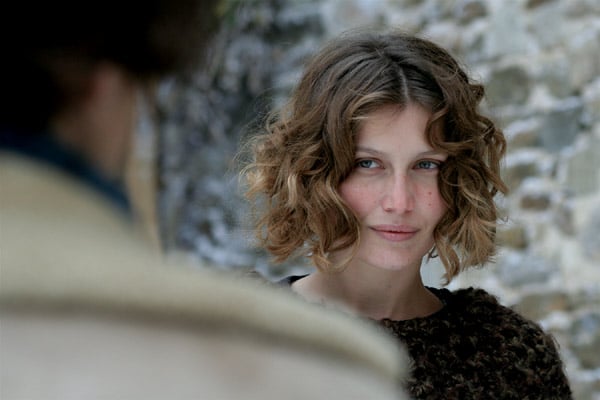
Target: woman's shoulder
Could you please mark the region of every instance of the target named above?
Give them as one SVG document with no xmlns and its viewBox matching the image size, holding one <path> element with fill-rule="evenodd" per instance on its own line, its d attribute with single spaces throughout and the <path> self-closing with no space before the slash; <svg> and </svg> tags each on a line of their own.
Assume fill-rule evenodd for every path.
<svg viewBox="0 0 600 400">
<path fill-rule="evenodd" d="M 458 325 L 464 327 L 464 334 L 476 333 L 479 344 L 497 350 L 523 367 L 528 366 L 534 368 L 552 370 L 556 375 L 561 377 L 562 364 L 558 350 L 558 344 L 553 336 L 547 332 L 536 322 L 527 318 L 511 308 L 501 304 L 495 296 L 482 289 L 472 287 L 453 291 L 442 289 L 443 293 L 451 299 L 449 303 L 451 318 L 455 318 Z"/>
<path fill-rule="evenodd" d="M 525 317 L 510 307 L 501 304 L 497 297 L 483 289 L 470 287 L 453 291 L 446 289 L 431 289 L 446 305 L 446 317 L 459 325 L 471 330 L 476 327 L 475 331 L 493 331 L 494 335 L 499 335 L 512 337 L 521 335 L 538 336 L 545 341 L 553 341 L 536 322 Z"/>
<path fill-rule="evenodd" d="M 446 305 L 443 311 L 434 317 L 439 320 L 433 324 L 443 326 L 451 336 L 456 335 L 467 338 L 481 349 L 487 349 L 514 361 L 523 366 L 546 368 L 553 369 L 557 367 L 562 368 L 557 343 L 553 336 L 545 331 L 538 323 L 523 316 L 511 308 L 501 304 L 495 296 L 482 289 L 474 288 L 467 288 L 453 291 L 446 289 L 434 289 L 433 291 Z"/>
<path fill-rule="evenodd" d="M 483 289 L 473 287 L 458 289 L 452 291 L 446 288 L 428 288 L 446 304 L 450 304 L 455 306 L 482 307 L 494 307 L 501 306 L 497 298 L 497 297 Z"/>
<path fill-rule="evenodd" d="M 451 291 L 445 288 L 439 289 L 431 289 L 447 306 L 449 312 L 453 315 L 457 314 L 462 318 L 466 319 L 473 318 L 484 318 L 493 321 L 509 323 L 514 322 L 520 324 L 526 323 L 538 326 L 535 322 L 526 318 L 510 307 L 502 304 L 496 296 L 483 289 L 479 288 L 470 287 Z"/>
<path fill-rule="evenodd" d="M 540 398 L 540 393 L 546 394 L 560 398 L 570 398 L 570 391 L 558 350 L 557 344 L 552 335 L 546 332 L 535 322 L 524 317 L 509 307 L 502 305 L 495 296 L 482 289 L 468 288 L 452 291 L 445 289 L 431 289 L 446 305 L 442 311 L 432 316 L 431 321 L 421 321 L 416 330 L 411 324 L 412 330 L 408 335 L 402 335 L 412 353 L 429 353 L 433 351 L 444 355 L 450 364 L 465 366 L 458 375 L 482 383 L 482 387 L 500 385 L 505 393 L 524 395 L 532 395 L 532 398 Z M 432 365 L 424 364 L 425 369 L 441 369 L 438 358 L 426 357 Z M 471 364 L 465 364 L 468 359 Z"/>
</svg>

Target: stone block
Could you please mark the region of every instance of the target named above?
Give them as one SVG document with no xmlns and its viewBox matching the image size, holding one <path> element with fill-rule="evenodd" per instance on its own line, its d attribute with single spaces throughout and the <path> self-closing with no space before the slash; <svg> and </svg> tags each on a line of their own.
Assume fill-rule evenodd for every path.
<svg viewBox="0 0 600 400">
<path fill-rule="evenodd" d="M 571 329 L 571 348 L 579 360 L 583 368 L 588 369 L 598 368 L 600 364 L 600 312 L 596 311 L 591 311 L 580 316 L 575 320 Z"/>
<path fill-rule="evenodd" d="M 532 42 L 527 33 L 527 15 L 524 13 L 520 2 L 516 1 L 503 1 L 501 2 L 489 2 L 490 7 L 488 32 L 485 37 L 484 52 L 488 59 L 494 59 L 509 55 L 524 54 L 531 50 Z"/>
<path fill-rule="evenodd" d="M 471 22 L 476 19 L 486 16 L 488 12 L 486 2 L 481 0 L 460 0 L 456 6 L 454 16 L 459 22 L 463 24 L 467 24 Z"/>
<path fill-rule="evenodd" d="M 579 240 L 586 256 L 600 263 L 600 203 L 598 206 L 590 215 L 588 220 L 582 228 L 579 236 Z"/>
<path fill-rule="evenodd" d="M 566 175 L 564 185 L 577 196 L 586 195 L 598 192 L 600 189 L 600 138 L 592 137 L 587 137 L 581 141 L 581 143 L 569 153 L 566 163 Z"/>
<path fill-rule="evenodd" d="M 495 107 L 500 106 L 523 104 L 527 101 L 533 83 L 528 72 L 524 67 L 517 65 L 510 65 L 505 67 L 499 68 L 492 71 L 488 79 L 486 86 L 487 94 L 490 104 Z"/>
<path fill-rule="evenodd" d="M 543 124 L 540 137 L 540 142 L 543 148 L 551 152 L 558 152 L 573 144 L 577 136 L 580 132 L 580 120 L 583 109 L 583 105 L 581 99 L 574 97 L 570 97 L 555 104 L 553 108 L 547 111 L 541 116 L 543 119 Z"/>
<path fill-rule="evenodd" d="M 583 90 L 588 83 L 600 76 L 600 59 L 599 55 L 600 49 L 600 24 L 590 24 L 584 29 L 583 27 L 579 34 L 569 40 L 569 45 L 567 49 L 568 59 L 577 61 L 570 63 L 570 82 L 573 87 L 579 90 Z"/>
<path fill-rule="evenodd" d="M 559 273 L 559 267 L 554 260 L 547 259 L 541 255 L 528 252 L 506 252 L 502 258 L 498 257 L 497 266 L 495 270 L 497 276 L 503 284 L 511 288 L 521 288 L 525 286 L 541 284 L 547 283 L 554 275 Z"/>
<path fill-rule="evenodd" d="M 545 292 L 534 293 L 530 293 L 523 296 L 519 302 L 515 305 L 514 309 L 526 317 L 537 321 L 543 318 L 551 312 L 558 311 L 569 311 L 569 299 L 566 293 L 559 291 L 543 291 Z"/>
<path fill-rule="evenodd" d="M 538 143 L 538 138 L 540 134 L 541 126 L 541 122 L 539 118 L 528 118 L 515 121 L 507 126 L 504 130 L 505 135 L 507 140 L 508 150 L 511 151 L 519 148 L 536 146 Z"/>
<path fill-rule="evenodd" d="M 582 97 L 584 104 L 584 123 L 589 126 L 593 126 L 595 124 L 600 124 L 600 77 L 584 88 Z"/>
<path fill-rule="evenodd" d="M 508 247 L 515 249 L 525 249 L 529 243 L 526 232 L 524 227 L 519 225 L 512 225 L 510 226 L 504 226 L 498 229 L 497 234 L 497 240 L 500 246 Z"/>
<path fill-rule="evenodd" d="M 541 176 L 550 161 L 546 153 L 537 149 L 519 149 L 508 154 L 501 172 L 502 177 L 509 188 L 510 192 L 515 192 L 524 181 L 529 178 L 533 178 Z"/>
</svg>

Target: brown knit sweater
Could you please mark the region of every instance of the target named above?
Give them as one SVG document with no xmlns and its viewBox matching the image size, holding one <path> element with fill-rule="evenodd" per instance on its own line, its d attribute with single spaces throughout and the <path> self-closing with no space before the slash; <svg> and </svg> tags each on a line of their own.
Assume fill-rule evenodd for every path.
<svg viewBox="0 0 600 400">
<path fill-rule="evenodd" d="M 382 320 L 381 324 L 404 343 L 414 361 L 414 366 L 408 387 L 413 396 L 420 399 L 571 399 L 571 393 L 554 340 L 535 323 L 521 316 L 512 310 L 499 304 L 493 296 L 480 289 L 469 288 L 451 292 L 446 289 L 431 289 L 445 304 L 444 308 L 431 316 L 404 321 Z"/>
<path fill-rule="evenodd" d="M 446 289 L 429 288 L 446 306 L 431 316 L 404 321 L 383 320 L 378 322 L 405 345 L 413 360 L 412 373 L 406 385 L 412 396 L 418 399 L 520 399 L 571 399 L 572 395 L 554 339 L 543 331 L 537 324 L 521 316 L 514 311 L 499 304 L 495 297 L 480 289 L 469 288 L 452 292 Z M 282 284 L 290 284 L 301 277 L 295 276 L 281 280 Z"/>
</svg>

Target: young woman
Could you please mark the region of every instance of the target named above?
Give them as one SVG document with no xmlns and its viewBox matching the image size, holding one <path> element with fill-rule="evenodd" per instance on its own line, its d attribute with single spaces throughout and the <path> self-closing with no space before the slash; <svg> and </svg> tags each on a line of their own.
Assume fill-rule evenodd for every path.
<svg viewBox="0 0 600 400">
<path fill-rule="evenodd" d="M 475 288 L 453 291 L 426 287 L 421 280 L 420 269 L 423 258 L 439 257 L 444 266 L 447 283 L 466 268 L 486 264 L 494 254 L 497 212 L 493 196 L 506 190 L 498 169 L 506 147 L 502 132 L 477 109 L 484 94 L 483 86 L 472 81 L 448 52 L 429 41 L 398 32 L 384 33 L 355 32 L 338 37 L 322 49 L 309 63 L 288 104 L 269 118 L 265 133 L 252 139 L 253 160 L 245 169 L 249 199 L 256 202 L 256 230 L 261 243 L 279 262 L 299 253 L 309 256 L 317 271 L 307 276 L 293 276 L 283 280 L 296 293 L 309 301 L 342 307 L 382 325 L 403 342 L 415 362 L 408 388 L 414 397 L 431 399 L 508 398 L 571 398 L 571 392 L 553 339 L 532 322 L 499 304 L 492 295 Z"/>
</svg>

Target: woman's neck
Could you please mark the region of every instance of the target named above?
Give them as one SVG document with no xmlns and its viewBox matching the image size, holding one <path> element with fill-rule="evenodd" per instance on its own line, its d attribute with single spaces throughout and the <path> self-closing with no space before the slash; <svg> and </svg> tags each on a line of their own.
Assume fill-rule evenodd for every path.
<svg viewBox="0 0 600 400">
<path fill-rule="evenodd" d="M 293 283 L 292 289 L 308 301 L 336 307 L 347 310 L 360 316 L 376 320 L 386 319 L 399 320 L 405 320 L 428 316 L 442 308 L 442 302 L 423 285 L 418 267 L 414 270 L 394 271 L 361 267 L 349 267 L 340 273 L 326 273 L 318 271 Z"/>
</svg>

